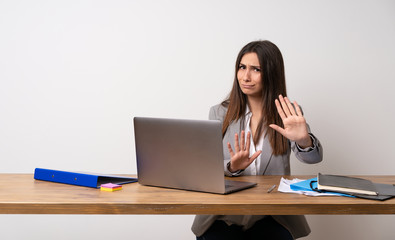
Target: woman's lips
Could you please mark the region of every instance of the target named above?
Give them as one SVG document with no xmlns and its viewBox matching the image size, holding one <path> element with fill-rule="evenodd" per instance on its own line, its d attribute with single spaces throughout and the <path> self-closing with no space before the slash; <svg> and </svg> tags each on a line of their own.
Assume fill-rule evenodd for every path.
<svg viewBox="0 0 395 240">
<path fill-rule="evenodd" d="M 248 89 L 250 89 L 254 87 L 254 85 L 246 85 L 242 84 L 242 87 Z"/>
</svg>

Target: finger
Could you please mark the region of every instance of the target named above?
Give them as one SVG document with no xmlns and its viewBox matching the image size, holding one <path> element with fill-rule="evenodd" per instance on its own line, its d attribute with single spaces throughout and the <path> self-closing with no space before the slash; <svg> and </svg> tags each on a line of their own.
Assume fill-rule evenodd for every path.
<svg viewBox="0 0 395 240">
<path fill-rule="evenodd" d="M 297 113 L 298 116 L 303 116 L 303 114 L 299 106 L 295 100 L 294 103 Z"/>
<path fill-rule="evenodd" d="M 286 132 L 285 133 L 285 129 L 282 128 L 277 125 L 273 124 L 270 124 L 269 127 L 270 127 L 284 136 L 285 136 Z"/>
<path fill-rule="evenodd" d="M 230 143 L 228 141 L 227 146 L 231 157 L 233 157 L 234 156 L 234 152 L 233 151 Z"/>
<path fill-rule="evenodd" d="M 250 162 L 252 162 L 263 152 L 261 150 L 256 152 L 250 157 L 249 161 L 250 159 Z"/>
<path fill-rule="evenodd" d="M 235 140 L 234 138 L 235 143 L 235 147 L 234 145 L 235 148 L 235 151 L 238 152 L 240 151 L 239 144 L 239 140 L 237 132 L 235 135 Z"/>
<path fill-rule="evenodd" d="M 244 150 L 249 151 L 250 147 L 250 144 L 251 134 L 249 131 L 247 134 L 246 145 L 246 149 Z"/>
<path fill-rule="evenodd" d="M 292 114 L 292 115 L 296 115 L 296 113 L 294 107 L 290 101 L 286 96 L 285 98 L 284 98 L 288 107 L 288 108 Z"/>
<path fill-rule="evenodd" d="M 284 112 L 287 117 L 290 116 L 291 116 L 291 114 L 287 105 L 283 96 L 281 95 L 279 95 L 280 102 Z"/>
<path fill-rule="evenodd" d="M 241 151 L 244 151 L 245 149 L 245 131 L 243 131 L 242 130 L 240 139 L 241 143 L 241 147 L 240 145 Z M 248 137 L 248 134 L 247 135 Z"/>
<path fill-rule="evenodd" d="M 286 117 L 286 116 L 283 110 L 279 101 L 279 100 L 276 99 L 275 102 L 276 107 L 279 114 L 282 120 L 283 118 L 283 121 Z"/>
</svg>

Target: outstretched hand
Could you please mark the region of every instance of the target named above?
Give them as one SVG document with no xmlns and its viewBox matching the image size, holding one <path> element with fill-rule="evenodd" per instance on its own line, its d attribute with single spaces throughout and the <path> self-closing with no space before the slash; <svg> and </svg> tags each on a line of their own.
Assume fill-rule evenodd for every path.
<svg viewBox="0 0 395 240">
<path fill-rule="evenodd" d="M 247 138 L 245 138 L 245 133 L 243 130 L 241 133 L 240 142 L 239 139 L 238 134 L 235 134 L 235 141 L 234 145 L 235 147 L 235 151 L 233 151 L 233 150 L 230 143 L 228 141 L 228 148 L 231 158 L 229 167 L 229 171 L 231 172 L 235 172 L 239 170 L 243 170 L 247 168 L 261 153 L 263 151 L 258 151 L 254 153 L 251 157 L 249 156 L 250 152 L 250 142 L 251 134 L 249 131 L 247 134 Z"/>
<path fill-rule="evenodd" d="M 289 99 L 280 95 L 278 99 L 275 100 L 275 104 L 278 112 L 283 122 L 284 128 L 274 124 L 270 124 L 269 126 L 281 134 L 288 139 L 297 143 L 300 147 L 304 148 L 312 146 L 312 141 L 308 133 L 306 121 L 298 105 L 295 100 L 294 103 L 295 109 Z"/>
</svg>

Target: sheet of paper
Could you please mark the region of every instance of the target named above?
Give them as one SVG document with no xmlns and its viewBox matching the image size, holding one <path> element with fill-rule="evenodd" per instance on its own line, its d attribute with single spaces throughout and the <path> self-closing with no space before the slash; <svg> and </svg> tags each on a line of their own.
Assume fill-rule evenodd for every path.
<svg viewBox="0 0 395 240">
<path fill-rule="evenodd" d="M 300 179 L 296 178 L 290 180 L 282 177 L 279 184 L 278 191 L 285 193 L 293 193 L 306 195 L 311 196 L 337 196 L 337 194 L 329 193 L 321 193 L 311 190 L 313 191 L 296 191 L 292 190 L 290 186 L 291 184 L 303 181 L 305 181 L 304 179 Z"/>
</svg>

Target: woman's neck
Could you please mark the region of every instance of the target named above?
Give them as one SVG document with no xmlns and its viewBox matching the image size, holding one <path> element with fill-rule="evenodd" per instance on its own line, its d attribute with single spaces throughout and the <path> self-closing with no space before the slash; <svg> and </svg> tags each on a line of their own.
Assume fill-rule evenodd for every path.
<svg viewBox="0 0 395 240">
<path fill-rule="evenodd" d="M 261 99 L 253 98 L 248 98 L 248 102 L 250 110 L 252 114 L 250 121 L 250 127 L 253 138 L 256 136 L 258 127 L 262 117 L 262 109 L 263 107 Z"/>
<path fill-rule="evenodd" d="M 263 106 L 262 102 L 260 98 L 256 98 L 250 97 L 248 99 L 248 104 L 251 112 L 253 116 L 260 116 L 262 113 Z"/>
</svg>

